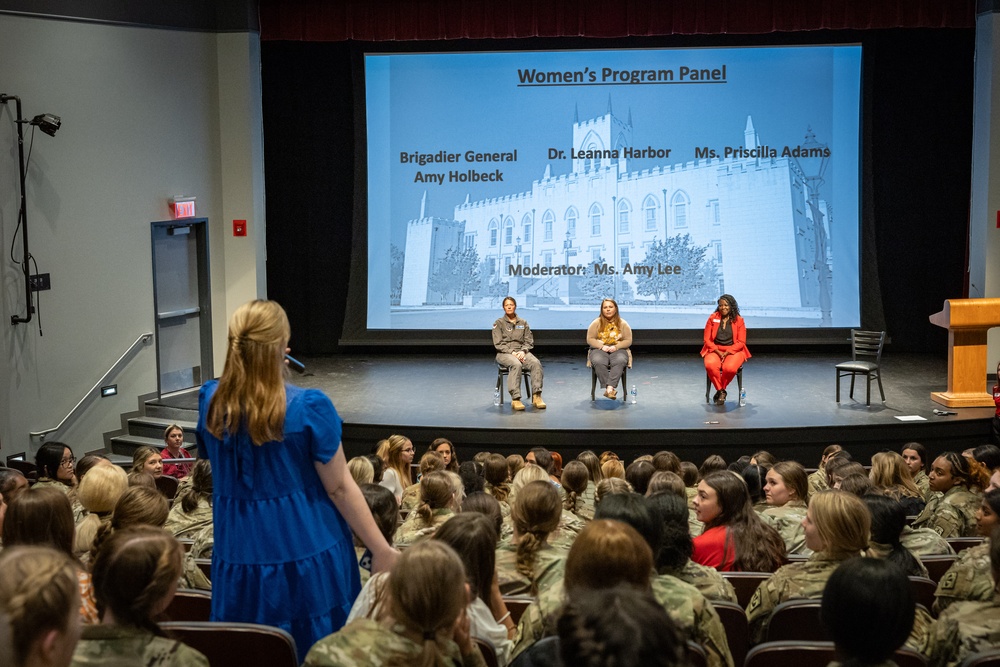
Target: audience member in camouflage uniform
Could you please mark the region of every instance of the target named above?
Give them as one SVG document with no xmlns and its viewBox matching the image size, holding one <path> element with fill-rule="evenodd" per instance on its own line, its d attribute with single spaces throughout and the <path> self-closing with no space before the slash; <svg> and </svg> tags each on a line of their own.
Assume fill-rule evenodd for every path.
<svg viewBox="0 0 1000 667">
<path fill-rule="evenodd" d="M 942 578 L 938 585 L 935 595 L 934 612 L 938 615 L 954 602 L 965 601 L 987 601 L 993 598 L 994 583 L 989 558 L 989 542 L 963 550 L 956 561 Z M 976 515 L 978 533 L 986 538 L 997 526 L 1000 513 L 1000 490 L 993 490 L 986 493 L 981 506 Z"/>
<path fill-rule="evenodd" d="M 929 479 L 925 471 L 927 455 L 926 449 L 921 443 L 915 442 L 911 442 L 903 445 L 900 452 L 910 471 L 914 482 L 923 495 L 925 502 L 930 500 L 931 494 L 929 483 Z"/>
<path fill-rule="evenodd" d="M 420 482 L 421 504 L 411 512 L 397 530 L 393 542 L 398 547 L 407 547 L 429 538 L 437 528 L 453 516 L 460 505 L 461 481 L 456 474 L 444 471 L 438 471 L 426 474 Z"/>
<path fill-rule="evenodd" d="M 760 584 L 747 608 L 751 644 L 766 641 L 768 624 L 772 612 L 779 603 L 796 598 L 821 598 L 827 579 L 844 560 L 858 556 L 868 543 L 871 522 L 867 508 L 857 497 L 844 492 L 829 490 L 818 493 L 811 501 L 804 524 L 806 546 L 815 552 L 806 562 L 794 563 L 780 568 L 767 580 Z"/>
<path fill-rule="evenodd" d="M 825 466 L 828 460 L 843 449 L 839 444 L 833 444 L 828 446 L 823 450 L 818 468 L 812 473 L 808 475 L 808 493 L 811 495 L 820 491 L 830 489 L 827 480 Z"/>
<path fill-rule="evenodd" d="M 80 597 L 76 565 L 69 555 L 47 546 L 13 546 L 0 553 L 0 626 L 0 665 L 29 665 L 66 664 L 80 633 Z M 52 660 L 53 656 L 62 656 L 58 663 Z"/>
<path fill-rule="evenodd" d="M 452 549 L 442 542 L 430 540 L 407 549 L 398 560 L 387 585 L 386 616 L 382 621 L 363 618 L 351 622 L 339 631 L 320 640 L 309 651 L 303 664 L 308 667 L 339 667 L 344 665 L 378 667 L 401 664 L 432 664 L 438 667 L 485 667 L 485 661 L 469 635 L 469 622 L 464 613 L 467 602 L 466 578 L 462 561 Z"/>
<path fill-rule="evenodd" d="M 521 617 L 513 658 L 517 657 L 543 637 L 553 634 L 555 622 L 566 596 L 571 600 L 579 592 L 609 588 L 622 584 L 652 591 L 654 596 L 686 637 L 704 647 L 710 667 L 732 666 L 733 662 L 721 621 L 709 602 L 694 587 L 669 576 L 658 576 L 653 573 L 652 551 L 647 542 L 633 527 L 621 521 L 596 518 L 584 528 L 571 549 L 566 564 L 565 586 L 554 586 L 541 592 L 537 603 L 532 603 Z"/>
<path fill-rule="evenodd" d="M 446 469 L 443 457 L 437 451 L 430 451 L 424 453 L 420 460 L 419 467 L 419 479 L 432 472 Z M 421 502 L 419 481 L 415 484 L 411 485 L 404 490 L 402 496 L 400 503 L 400 511 L 407 513 L 417 508 Z"/>
<path fill-rule="evenodd" d="M 213 522 L 212 500 L 213 488 L 212 482 L 211 463 L 206 459 L 199 459 L 194 465 L 187 479 L 192 480 L 184 492 L 175 498 L 164 528 L 177 538 L 189 538 Z"/>
<path fill-rule="evenodd" d="M 844 659 L 846 664 L 876 667 L 896 667 L 891 657 L 905 642 L 914 624 L 916 608 L 910 582 L 898 568 L 884 561 L 868 558 L 851 558 L 840 565 L 829 577 L 822 596 L 821 618 L 835 644 L 838 655 Z M 839 667 L 840 663 L 831 663 L 831 667 Z"/>
<path fill-rule="evenodd" d="M 564 509 L 585 521 L 593 518 L 595 508 L 591 499 L 590 506 L 585 502 L 584 497 L 590 483 L 588 470 L 582 462 L 574 460 L 567 463 L 562 472 L 561 479 L 562 488 L 568 493 Z"/>
<path fill-rule="evenodd" d="M 928 576 L 928 571 L 916 556 L 901 544 L 900 537 L 906 521 L 906 513 L 902 504 L 891 497 L 870 493 L 861 498 L 869 510 L 871 517 L 871 538 L 865 556 L 892 561 L 908 576 Z"/>
<path fill-rule="evenodd" d="M 211 591 L 212 587 L 211 582 L 197 563 L 197 559 L 211 559 L 214 547 L 214 524 L 209 524 L 195 535 L 193 544 L 190 550 L 184 555 L 183 572 L 179 586 L 181 587 Z"/>
<path fill-rule="evenodd" d="M 538 480 L 525 485 L 516 498 L 511 515 L 513 526 L 513 545 L 498 547 L 496 557 L 496 567 L 501 592 L 505 595 L 536 595 L 547 587 L 562 579 L 566 555 L 566 550 L 552 548 L 548 543 L 549 534 L 557 528 L 563 511 L 557 491 L 548 480 Z"/>
<path fill-rule="evenodd" d="M 103 610 L 102 625 L 88 627 L 77 645 L 72 664 L 76 667 L 112 664 L 116 658 L 128 658 L 148 667 L 208 667 L 208 660 L 199 652 L 177 641 L 161 636 L 153 619 L 174 593 L 181 573 L 182 550 L 178 542 L 165 530 L 148 526 L 137 526 L 117 531 L 108 538 L 99 550 L 93 566 L 93 580 L 98 607 Z"/>
<path fill-rule="evenodd" d="M 928 502 L 924 510 L 912 524 L 914 528 L 931 528 L 945 538 L 976 535 L 975 511 L 980 507 L 981 497 L 970 490 L 974 487 L 984 488 L 988 485 L 989 474 L 978 461 L 953 452 L 944 452 L 934 460 L 929 478 L 931 490 L 942 495 L 934 495 Z"/>
<path fill-rule="evenodd" d="M 694 587 L 709 600 L 738 601 L 736 593 L 731 583 L 722 576 L 716 569 L 702 565 L 690 560 L 693 547 L 691 537 L 687 530 L 686 521 L 687 506 L 685 500 L 676 495 L 667 492 L 650 496 L 647 501 L 649 507 L 662 523 L 662 544 L 656 556 L 656 567 L 659 574 L 672 576 Z"/>
<path fill-rule="evenodd" d="M 984 602 L 969 601 L 953 603 L 941 615 L 934 626 L 928 649 L 930 667 L 952 667 L 971 654 L 994 648 L 1000 643 L 1000 592 L 994 591 L 992 599 Z M 994 581 L 1000 580 L 1000 535 L 995 531 L 991 537 L 989 551 L 991 569 Z"/>
<path fill-rule="evenodd" d="M 767 472 L 764 492 L 769 508 L 761 513 L 761 517 L 776 529 L 784 541 L 787 553 L 791 555 L 809 555 L 813 552 L 805 545 L 804 532 L 802 524 L 806 514 L 806 504 L 808 500 L 808 482 L 804 469 L 799 463 L 792 461 L 784 461 L 778 463 Z"/>
<path fill-rule="evenodd" d="M 941 535 L 931 528 L 923 528 L 915 529 L 907 525 L 901 533 L 900 538 L 902 545 L 918 557 L 930 555 L 947 555 L 955 553 L 954 549 Z"/>
</svg>

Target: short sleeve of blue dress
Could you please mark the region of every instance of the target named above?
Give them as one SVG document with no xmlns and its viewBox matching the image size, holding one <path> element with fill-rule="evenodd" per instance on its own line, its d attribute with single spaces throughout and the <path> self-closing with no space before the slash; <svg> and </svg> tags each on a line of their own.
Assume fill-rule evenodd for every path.
<svg viewBox="0 0 1000 667">
<path fill-rule="evenodd" d="M 255 447 L 245 431 L 218 439 L 203 427 L 208 406 L 217 385 L 214 380 L 202 387 L 199 402 L 198 444 L 213 467 L 215 542 L 212 563 L 212 620 L 262 623 L 287 629 L 296 640 L 300 662 L 314 643 L 342 626 L 361 587 L 350 529 L 331 501 L 315 469 L 315 462 L 327 463 L 339 449 L 342 422 L 330 400 L 322 392 L 286 385 L 286 413 L 283 439 Z"/>
</svg>

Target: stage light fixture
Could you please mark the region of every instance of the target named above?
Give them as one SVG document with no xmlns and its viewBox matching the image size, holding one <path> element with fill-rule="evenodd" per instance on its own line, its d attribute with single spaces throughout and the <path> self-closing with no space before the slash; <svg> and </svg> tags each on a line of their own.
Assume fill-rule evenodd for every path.
<svg viewBox="0 0 1000 667">
<path fill-rule="evenodd" d="M 37 115 L 28 123 L 31 125 L 36 126 L 47 135 L 54 137 L 55 133 L 61 126 L 61 118 L 53 114 L 46 113 Z"/>
</svg>

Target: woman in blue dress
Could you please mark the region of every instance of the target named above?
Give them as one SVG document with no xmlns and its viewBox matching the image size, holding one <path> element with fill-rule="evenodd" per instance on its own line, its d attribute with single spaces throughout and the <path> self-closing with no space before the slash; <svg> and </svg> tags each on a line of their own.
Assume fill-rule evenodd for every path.
<svg viewBox="0 0 1000 667">
<path fill-rule="evenodd" d="M 256 300 L 241 306 L 230 319 L 227 356 L 222 378 L 204 384 L 199 395 L 198 454 L 211 460 L 213 470 L 215 543 L 212 561 L 212 620 L 260 623 L 284 628 L 294 636 L 301 661 L 315 641 L 341 628 L 361 587 L 351 528 L 372 552 L 373 572 L 389 569 L 397 554 L 384 539 L 347 467 L 341 444 L 341 420 L 329 399 L 318 390 L 308 390 L 285 384 L 283 356 L 291 334 L 286 314 L 277 302 Z"/>
</svg>

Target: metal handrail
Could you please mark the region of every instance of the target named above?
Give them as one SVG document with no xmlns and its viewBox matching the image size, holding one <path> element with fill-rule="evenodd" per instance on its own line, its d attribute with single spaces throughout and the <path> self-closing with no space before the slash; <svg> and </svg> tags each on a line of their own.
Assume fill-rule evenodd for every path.
<svg viewBox="0 0 1000 667">
<path fill-rule="evenodd" d="M 118 366 L 141 344 L 147 343 L 154 337 L 151 331 L 140 335 L 95 384 L 56 426 L 48 429 L 29 432 L 29 436 L 34 439 L 39 439 L 44 442 L 47 435 L 61 430 L 65 424 L 73 418 L 88 399 L 93 398 L 94 392 L 98 391 L 115 372 Z"/>
</svg>

